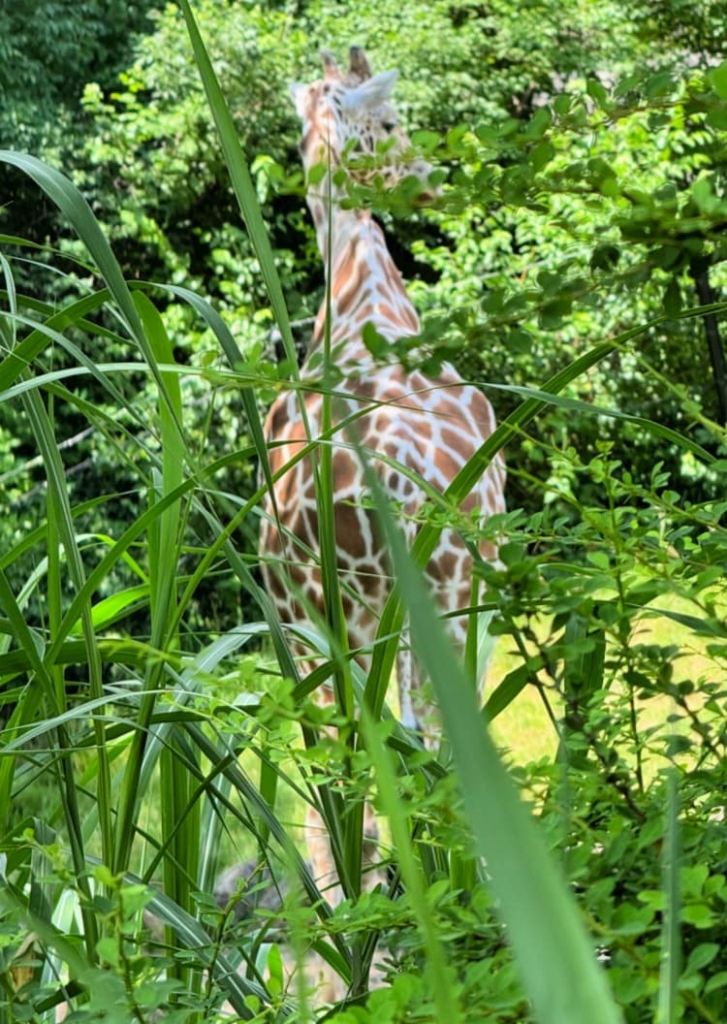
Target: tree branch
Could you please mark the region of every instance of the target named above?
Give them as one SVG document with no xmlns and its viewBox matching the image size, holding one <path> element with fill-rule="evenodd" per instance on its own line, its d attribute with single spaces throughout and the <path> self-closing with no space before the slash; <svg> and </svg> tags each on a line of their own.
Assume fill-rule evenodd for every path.
<svg viewBox="0 0 727 1024">
<path fill-rule="evenodd" d="M 705 332 L 712 368 L 715 386 L 719 423 L 723 426 L 727 425 L 727 365 L 716 315 L 710 312 L 703 315 Z M 709 305 L 717 301 L 717 296 L 711 285 L 709 276 L 710 262 L 703 258 L 694 258 L 690 264 L 690 274 L 694 282 L 700 305 Z"/>
</svg>

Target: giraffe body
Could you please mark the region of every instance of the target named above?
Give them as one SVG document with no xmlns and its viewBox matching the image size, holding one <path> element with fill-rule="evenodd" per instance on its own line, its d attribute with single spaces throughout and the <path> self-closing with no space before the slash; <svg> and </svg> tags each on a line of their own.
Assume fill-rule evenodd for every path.
<svg viewBox="0 0 727 1024">
<path fill-rule="evenodd" d="M 341 375 L 334 380 L 334 422 L 347 424 L 333 438 L 332 461 L 337 558 L 350 648 L 366 668 L 379 619 L 393 582 L 373 510 L 367 507 L 363 470 L 352 440 L 364 450 L 386 493 L 399 506 L 407 539 L 413 542 L 425 493 L 412 475 L 442 493 L 496 427 L 492 406 L 480 390 L 463 382 L 452 367 L 445 364 L 437 378 L 403 370 L 399 363 L 375 361 L 363 341 L 364 325 L 371 324 L 382 337 L 390 341 L 419 334 L 419 319 L 385 243 L 384 233 L 368 211 L 344 207 L 338 181 L 347 153 L 374 155 L 384 141 L 383 166 L 347 169 L 352 179 L 365 182 L 378 174 L 388 183 L 413 174 L 427 190 L 430 166 L 411 156 L 411 144 L 399 127 L 388 97 L 397 75 L 393 71 L 373 76 L 362 50 L 353 47 L 349 73 L 342 77 L 329 54 L 324 54 L 325 78 L 308 86 L 293 86 L 293 96 L 304 126 L 301 150 L 306 171 L 323 162 L 328 170 L 317 186 L 308 186 L 308 200 L 328 278 L 329 298 L 322 303 L 301 378 L 320 379 L 321 355 L 328 329 L 331 358 Z M 316 499 L 310 454 L 291 463 L 321 431 L 321 396 L 313 390 L 281 394 L 270 409 L 265 428 L 275 486 L 275 508 L 268 498 L 260 536 L 264 577 L 283 622 L 302 624 L 323 616 Z M 471 605 L 472 557 L 458 532 L 445 528 L 426 570 L 426 579 L 442 612 L 455 612 Z M 417 726 L 426 707 L 415 659 L 403 647 L 397 661 L 401 716 L 405 725 Z M 463 510 L 484 516 L 504 511 L 504 463 L 498 455 L 464 503 Z M 465 640 L 466 617 L 448 619 L 449 629 L 460 644 Z M 496 550 L 489 545 L 481 553 L 494 560 Z M 303 394 L 309 434 L 299 407 Z"/>
</svg>

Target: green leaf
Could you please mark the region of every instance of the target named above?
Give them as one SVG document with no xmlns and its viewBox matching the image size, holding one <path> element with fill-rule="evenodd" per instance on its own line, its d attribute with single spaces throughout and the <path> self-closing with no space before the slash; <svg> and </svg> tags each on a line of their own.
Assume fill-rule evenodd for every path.
<svg viewBox="0 0 727 1024">
<path fill-rule="evenodd" d="M 97 950 L 100 958 L 113 967 L 117 969 L 120 965 L 119 950 L 117 942 L 113 937 L 105 937 L 100 939 L 97 945 Z"/>
<path fill-rule="evenodd" d="M 535 146 L 529 155 L 529 161 L 534 172 L 538 173 L 543 170 L 556 154 L 555 148 L 550 142 L 544 141 Z"/>
<path fill-rule="evenodd" d="M 362 333 L 362 339 L 366 347 L 375 359 L 383 358 L 391 349 L 391 345 L 389 341 L 377 331 L 376 327 L 371 321 L 367 321 L 363 326 Z"/>
<path fill-rule="evenodd" d="M 307 176 L 307 184 L 310 186 L 314 186 L 319 185 L 325 176 L 327 171 L 327 168 L 325 164 L 321 162 L 310 167 Z"/>
<path fill-rule="evenodd" d="M 667 316 L 676 316 L 681 312 L 682 306 L 682 297 L 679 283 L 676 278 L 672 278 L 668 283 L 664 291 L 663 300 L 664 310 Z"/>
<path fill-rule="evenodd" d="M 681 913 L 681 920 L 685 923 L 692 925 L 697 928 L 708 929 L 713 928 L 719 921 L 718 917 L 706 904 L 694 903 L 683 907 Z"/>
<path fill-rule="evenodd" d="M 487 721 L 492 721 L 503 711 L 508 707 L 529 682 L 531 678 L 531 673 L 527 665 L 521 665 L 509 673 L 495 689 L 487 701 L 484 708 L 484 714 Z"/>
<path fill-rule="evenodd" d="M 535 137 L 540 138 L 548 129 L 552 123 L 552 115 L 547 106 L 541 106 L 536 111 L 526 126 L 525 133 L 526 137 L 530 138 Z"/>
<path fill-rule="evenodd" d="M 608 93 L 604 86 L 596 79 L 590 77 L 587 82 L 586 89 L 588 94 L 601 109 L 608 109 L 609 105 L 608 100 Z"/>
<path fill-rule="evenodd" d="M 571 95 L 563 93 L 556 96 L 553 102 L 553 107 L 557 115 L 564 118 L 570 111 L 573 103 L 573 98 Z"/>
<path fill-rule="evenodd" d="M 656 73 L 647 80 L 645 88 L 646 95 L 651 98 L 660 97 L 666 95 L 673 90 L 675 83 L 675 78 L 671 71 L 664 70 Z"/>
<path fill-rule="evenodd" d="M 718 67 L 710 71 L 708 75 L 708 81 L 715 92 L 722 100 L 727 100 L 727 60 L 721 63 Z"/>
<path fill-rule="evenodd" d="M 719 206 L 720 201 L 714 193 L 711 180 L 708 176 L 702 174 L 693 184 L 691 188 L 691 195 L 700 212 L 709 215 Z"/>
<path fill-rule="evenodd" d="M 515 354 L 521 355 L 531 352 L 533 345 L 533 339 L 531 335 L 528 331 L 521 329 L 511 331 L 508 335 L 505 342 L 509 350 Z"/>
<path fill-rule="evenodd" d="M 451 972 L 453 967 L 447 961 L 426 888 L 420 861 L 416 858 L 411 837 L 410 825 L 405 807 L 398 794 L 396 764 L 391 751 L 387 749 L 367 708 L 363 705 L 361 711 L 361 721 L 367 745 L 376 773 L 381 803 L 387 814 L 401 872 L 424 939 L 427 956 L 427 980 L 431 984 L 433 998 L 438 1011 L 438 1019 L 458 1024 L 463 1018 Z"/>
<path fill-rule="evenodd" d="M 415 130 L 411 136 L 411 141 L 414 146 L 425 154 L 432 154 L 440 144 L 440 135 L 436 132 L 425 130 Z"/>
<path fill-rule="evenodd" d="M 287 357 L 295 364 L 295 348 L 282 289 L 266 226 L 262 216 L 257 195 L 240 143 L 239 133 L 227 106 L 188 0 L 180 0 L 179 6 L 182 10 L 198 68 L 213 117 L 233 188 L 243 216 L 247 230 L 255 250 L 274 314 L 283 339 Z"/>
<path fill-rule="evenodd" d="M 412 645 L 431 679 L 456 764 L 468 818 L 476 838 L 479 852 L 485 859 L 499 907 L 528 994 L 540 1024 L 615 1024 L 622 1020 L 572 898 L 537 829 L 500 760 L 478 708 L 475 690 L 467 679 L 438 618 L 419 572 L 392 520 L 387 501 L 375 474 L 367 468 L 366 477 L 388 542 L 400 590 L 406 602 L 411 625 Z"/>
<path fill-rule="evenodd" d="M 708 126 L 719 131 L 727 131 L 727 107 L 723 106 L 713 107 L 707 111 L 705 121 Z"/>
<path fill-rule="evenodd" d="M 709 978 L 706 983 L 704 989 L 705 994 L 725 988 L 727 988 L 727 971 L 720 971 Z"/>
<path fill-rule="evenodd" d="M 689 955 L 685 969 L 685 973 L 688 974 L 699 971 L 711 963 L 720 952 L 721 948 L 717 943 L 712 942 L 710 943 L 702 943 L 693 948 Z"/>
</svg>

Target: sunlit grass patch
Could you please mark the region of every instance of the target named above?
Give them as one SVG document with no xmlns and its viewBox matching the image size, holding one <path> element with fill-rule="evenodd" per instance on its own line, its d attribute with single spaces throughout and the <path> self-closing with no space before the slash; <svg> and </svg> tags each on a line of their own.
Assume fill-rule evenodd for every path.
<svg viewBox="0 0 727 1024">
<path fill-rule="evenodd" d="M 727 692 L 727 645 L 694 632 L 694 628 L 678 618 L 695 617 L 700 613 L 693 601 L 675 593 L 658 598 L 635 616 L 629 645 L 653 665 L 658 653 L 667 669 L 662 692 L 640 688 L 636 680 L 633 684 L 637 734 L 643 737 L 650 777 L 661 767 L 668 738 L 673 732 L 687 736 L 695 717 L 714 727 L 718 725 Z M 497 715 L 490 727 L 495 740 L 517 764 L 522 765 L 555 755 L 558 748 L 558 736 L 544 704 L 541 690 L 529 683 L 516 699 Z M 484 688 L 485 699 L 491 694 L 493 688 L 522 662 L 522 657 L 507 638 L 502 638 L 495 645 Z M 557 717 L 562 718 L 564 702 L 551 682 L 541 671 L 540 682 Z M 534 627 L 543 640 L 549 635 L 553 619 L 544 616 Z M 623 683 L 615 682 L 613 699 L 623 699 L 627 693 Z M 678 692 L 683 702 L 681 709 L 675 702 L 673 692 Z M 710 702 L 710 691 L 722 699 Z"/>
</svg>

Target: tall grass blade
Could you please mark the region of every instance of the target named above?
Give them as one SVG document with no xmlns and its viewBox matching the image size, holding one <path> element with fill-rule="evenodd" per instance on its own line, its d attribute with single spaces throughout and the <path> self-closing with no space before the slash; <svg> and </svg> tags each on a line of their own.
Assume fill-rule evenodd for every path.
<svg viewBox="0 0 727 1024">
<path fill-rule="evenodd" d="M 215 123 L 233 188 L 245 221 L 246 227 L 258 260 L 276 321 L 280 330 L 286 354 L 291 366 L 297 366 L 295 348 L 282 289 L 267 231 L 261 212 L 255 189 L 240 144 L 238 133 L 226 104 L 188 0 L 180 0 L 180 6 L 185 19 L 195 58 Z"/>
<path fill-rule="evenodd" d="M 611 995 L 573 901 L 499 757 L 479 711 L 476 696 L 456 656 L 432 604 L 421 575 L 389 513 L 385 497 L 374 473 L 368 470 L 366 479 L 374 499 L 395 567 L 398 585 L 409 615 L 413 648 L 431 679 L 460 780 L 467 817 L 488 870 L 526 990 L 541 1024 L 618 1024 L 622 1019 Z"/>
<path fill-rule="evenodd" d="M 115 303 L 115 311 L 125 325 L 131 337 L 135 341 L 152 371 L 155 372 L 155 362 L 130 291 L 109 242 L 86 200 L 73 183 L 57 169 L 30 155 L 0 149 L 0 162 L 5 162 L 17 167 L 35 181 L 68 219 L 91 255 Z M 158 373 L 156 381 L 163 399 L 166 400 L 166 389 Z"/>
<path fill-rule="evenodd" d="M 448 968 L 444 952 L 426 896 L 426 883 L 412 844 L 410 824 L 397 790 L 397 778 L 395 764 L 391 753 L 382 740 L 375 721 L 366 707 L 362 704 L 361 721 L 365 740 L 375 771 L 379 796 L 390 827 L 393 846 L 396 851 L 396 860 L 423 937 L 426 952 L 427 970 L 426 974 L 440 1021 L 455 1024 L 463 1019 L 462 1010 L 455 995 L 452 973 Z"/>
<path fill-rule="evenodd" d="M 679 798 L 677 768 L 671 764 L 667 770 L 666 821 L 665 838 L 663 849 L 663 886 L 665 898 L 665 908 L 663 917 L 659 996 L 657 1024 L 675 1024 L 682 1017 L 678 996 L 678 986 L 681 970 L 681 939 L 680 916 L 681 907 L 680 874 L 681 856 L 680 843 Z"/>
</svg>

